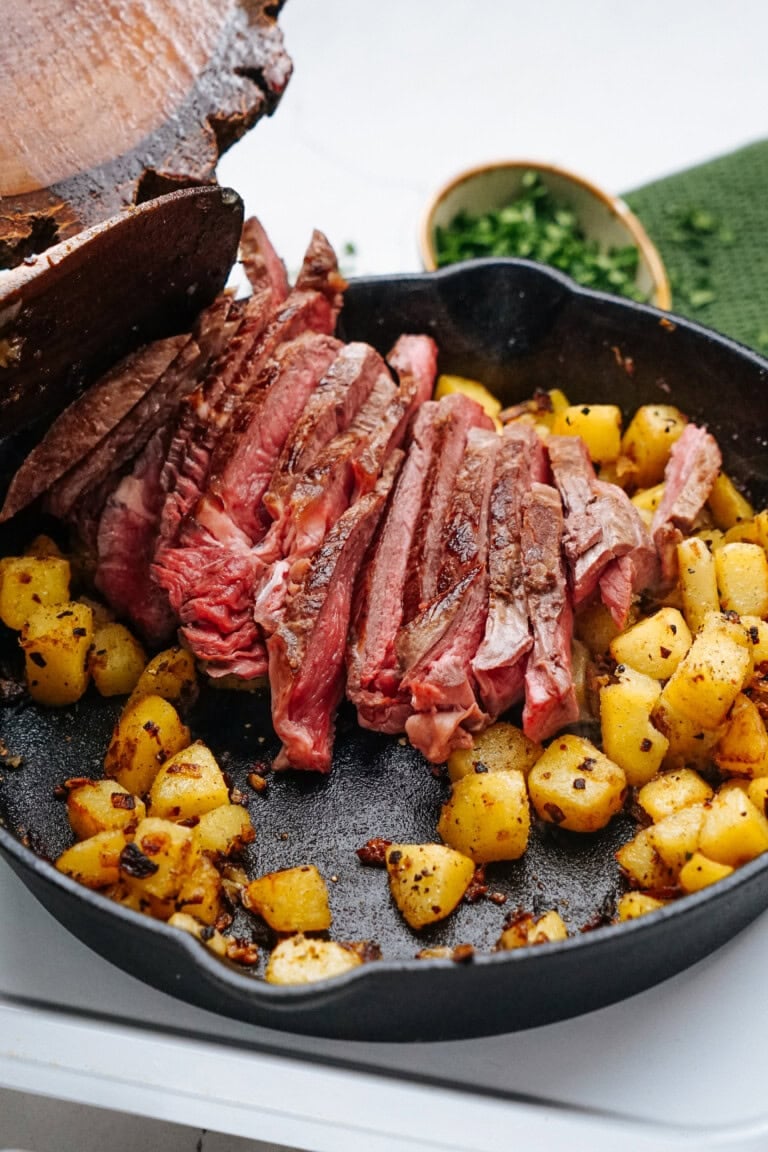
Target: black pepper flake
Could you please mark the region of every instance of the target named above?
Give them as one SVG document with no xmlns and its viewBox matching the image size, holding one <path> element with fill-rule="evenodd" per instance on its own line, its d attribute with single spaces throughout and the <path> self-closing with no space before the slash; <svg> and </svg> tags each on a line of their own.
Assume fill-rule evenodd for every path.
<svg viewBox="0 0 768 1152">
<path fill-rule="evenodd" d="M 481 762 L 477 762 L 474 766 L 474 772 L 478 774 L 484 774 L 489 772 L 488 766 Z"/>
<path fill-rule="evenodd" d="M 206 942 L 211 940 L 215 934 L 216 930 L 213 925 L 204 925 L 200 931 L 200 938 Z"/>
<path fill-rule="evenodd" d="M 156 723 L 151 720 L 149 720 L 143 725 L 143 729 L 150 734 L 156 737 L 159 736 L 159 727 Z"/>
<path fill-rule="evenodd" d="M 29 655 L 30 661 L 40 668 L 46 668 L 47 663 L 42 654 L 36 651 L 32 651 Z"/>
<path fill-rule="evenodd" d="M 144 879 L 156 873 L 160 866 L 143 854 L 135 842 L 130 842 L 122 851 L 120 857 L 120 869 L 129 876 L 139 879 Z"/>
<path fill-rule="evenodd" d="M 671 654 L 671 649 L 661 645 L 659 651 L 662 659 L 668 659 Z"/>
<path fill-rule="evenodd" d="M 60 620 L 74 615 L 73 610 L 64 610 L 58 614 L 57 613 L 56 619 Z"/>
<path fill-rule="evenodd" d="M 87 636 L 87 629 L 83 627 L 77 627 L 73 629 L 73 636 L 78 637 L 82 637 Z"/>
<path fill-rule="evenodd" d="M 566 818 L 565 814 L 559 806 L 553 803 L 547 803 L 542 806 L 544 810 L 555 824 L 561 824 Z"/>
<path fill-rule="evenodd" d="M 759 631 L 757 625 L 751 625 L 748 631 L 749 637 L 754 646 L 759 643 Z"/>
<path fill-rule="evenodd" d="M 585 790 L 586 786 L 586 780 L 582 777 L 577 777 L 573 782 L 573 788 L 577 790 Z"/>
<path fill-rule="evenodd" d="M 391 852 L 388 859 L 388 863 L 392 865 L 397 866 L 400 862 L 402 858 L 402 851 L 396 850 Z"/>
<path fill-rule="evenodd" d="M 649 752 L 652 748 L 652 741 L 648 738 L 644 738 L 641 742 L 640 747 L 641 752 Z"/>
</svg>

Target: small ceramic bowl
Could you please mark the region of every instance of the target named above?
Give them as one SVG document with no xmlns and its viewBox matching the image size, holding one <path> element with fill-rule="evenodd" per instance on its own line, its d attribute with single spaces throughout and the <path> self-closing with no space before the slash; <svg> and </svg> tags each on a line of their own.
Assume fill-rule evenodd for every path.
<svg viewBox="0 0 768 1152">
<path fill-rule="evenodd" d="M 610 195 L 583 178 L 564 169 L 534 161 L 508 161 L 473 168 L 461 173 L 440 189 L 430 202 L 422 220 L 419 239 L 422 262 L 425 270 L 436 270 L 436 228 L 448 226 L 461 210 L 476 216 L 500 209 L 520 196 L 523 174 L 535 170 L 555 200 L 573 209 L 587 237 L 597 240 L 602 247 L 608 248 L 635 245 L 639 252 L 637 286 L 650 302 L 663 309 L 671 307 L 671 293 L 668 278 L 660 255 L 637 218 L 620 198 Z"/>
</svg>

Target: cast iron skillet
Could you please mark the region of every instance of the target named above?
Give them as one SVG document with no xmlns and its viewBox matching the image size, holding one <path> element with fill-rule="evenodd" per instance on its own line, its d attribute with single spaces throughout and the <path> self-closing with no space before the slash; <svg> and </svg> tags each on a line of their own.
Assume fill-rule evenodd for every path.
<svg viewBox="0 0 768 1152">
<path fill-rule="evenodd" d="M 180 932 L 112 904 L 55 872 L 40 854 L 53 857 L 70 841 L 64 809 L 53 797 L 53 787 L 71 775 L 97 774 L 119 704 L 90 695 L 71 709 L 5 708 L 0 716 L 0 735 L 11 754 L 23 757 L 19 769 L 0 768 L 0 849 L 13 868 L 54 916 L 104 957 L 151 984 L 205 1008 L 270 1027 L 337 1038 L 390 1041 L 453 1039 L 520 1029 L 569 1017 L 629 996 L 681 970 L 724 943 L 768 905 L 768 860 L 756 860 L 713 888 L 622 926 L 602 926 L 622 888 L 613 852 L 634 831 L 631 819 L 622 816 L 597 836 L 581 837 L 551 828 L 536 829 L 528 854 L 519 862 L 490 868 L 491 887 L 507 894 L 507 904 L 462 904 L 452 918 L 415 936 L 404 925 L 388 897 L 385 873 L 360 866 L 353 850 L 374 835 L 411 842 L 435 839 L 435 822 L 448 787 L 417 754 L 394 739 L 361 732 L 348 712 L 340 716 L 334 771 L 328 780 L 292 773 L 272 776 L 265 795 L 252 794 L 249 807 L 258 836 L 246 865 L 255 872 L 314 861 L 329 880 L 335 939 L 376 939 L 385 957 L 332 982 L 302 988 L 276 988 L 221 962 Z M 343 338 L 368 340 L 384 352 L 402 331 L 428 331 L 440 344 L 441 369 L 483 379 L 510 403 L 541 387 L 562 386 L 574 401 L 617 402 L 629 411 L 642 402 L 674 401 L 692 417 L 706 421 L 723 448 L 727 468 L 760 503 L 768 499 L 766 447 L 768 363 L 723 337 L 647 308 L 576 289 L 568 279 L 523 261 L 481 262 L 433 274 L 363 280 L 350 284 L 341 325 Z M 254 761 L 268 760 L 276 751 L 265 700 L 247 695 L 207 691 L 190 719 L 195 734 L 209 742 L 243 792 Z M 575 934 L 568 941 L 504 954 L 489 954 L 507 913 L 519 907 L 538 912 L 557 906 Z M 468 942 L 480 950 L 470 964 L 412 959 L 421 946 Z"/>
</svg>

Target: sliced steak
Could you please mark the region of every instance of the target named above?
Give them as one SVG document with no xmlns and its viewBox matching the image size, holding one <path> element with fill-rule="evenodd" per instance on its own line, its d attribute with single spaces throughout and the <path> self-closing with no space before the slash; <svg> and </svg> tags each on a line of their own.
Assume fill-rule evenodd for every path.
<svg viewBox="0 0 768 1152">
<path fill-rule="evenodd" d="M 357 572 L 376 527 L 401 460 L 401 453 L 393 453 L 374 489 L 349 508 L 335 524 L 311 560 L 301 581 L 291 591 L 282 621 L 268 642 L 273 724 L 284 745 L 274 767 L 291 767 L 327 773 L 331 767 L 335 712 L 344 694 L 344 651 Z"/>
<path fill-rule="evenodd" d="M 288 295 L 289 287 L 284 263 L 277 254 L 264 228 L 256 217 L 251 217 L 244 221 L 240 243 L 240 259 L 254 295 L 271 288 L 275 299 L 283 299 Z"/>
<path fill-rule="evenodd" d="M 521 543 L 524 582 L 533 636 L 533 647 L 528 656 L 525 675 L 525 704 L 523 714 L 523 725 L 526 736 L 536 741 L 544 740 L 578 718 L 579 710 L 572 677 L 571 654 L 573 615 L 561 552 L 564 532 L 563 510 L 558 492 L 548 485 L 534 483 L 524 498 Z"/>
<path fill-rule="evenodd" d="M 302 292 L 318 292 L 325 297 L 334 313 L 338 314 L 343 302 L 343 294 L 347 284 L 339 269 L 336 255 L 326 236 L 320 230 L 314 230 L 303 259 L 302 266 L 296 279 L 295 290 Z"/>
<path fill-rule="evenodd" d="M 676 546 L 691 528 L 706 503 L 722 465 L 722 457 L 716 441 L 705 429 L 689 423 L 680 438 L 673 445 L 665 471 L 663 496 L 652 520 L 651 533 L 661 561 L 663 580 L 669 583 L 673 581 L 677 573 Z"/>
<path fill-rule="evenodd" d="M 495 718 L 521 699 L 524 691 L 525 656 L 533 644 L 524 584 L 521 545 L 523 500 L 534 482 L 543 483 L 547 475 L 546 454 L 540 437 L 530 425 L 514 423 L 506 426 L 499 446 L 490 505 L 489 554 L 489 607 L 484 636 L 472 665 L 483 705 L 490 716 Z"/>
</svg>

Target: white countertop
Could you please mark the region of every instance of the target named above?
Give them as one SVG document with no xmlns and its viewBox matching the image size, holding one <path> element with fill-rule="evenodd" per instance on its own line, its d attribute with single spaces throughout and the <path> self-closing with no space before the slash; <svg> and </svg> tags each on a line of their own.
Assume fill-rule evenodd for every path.
<svg viewBox="0 0 768 1152">
<path fill-rule="evenodd" d="M 761 920 L 719 953 L 653 991 L 580 1019 L 514 1036 L 440 1045 L 370 1046 L 285 1038 L 199 1011 L 140 985 L 91 953 L 53 922 L 0 862 L 0 1086 L 314 1150 L 497 1149 L 526 1134 L 540 1149 L 648 1150 L 768 1147 L 768 1013 L 763 996 L 768 917 Z M 279 110 L 223 158 L 219 178 L 244 194 L 247 211 L 258 213 L 290 267 L 297 267 L 312 227 L 321 227 L 339 248 L 351 240 L 358 252 L 346 267 L 360 273 L 417 270 L 416 227 L 429 193 L 461 168 L 490 159 L 524 157 L 561 163 L 619 192 L 757 139 L 766 132 L 768 6 L 755 0 L 709 3 L 651 0 L 632 6 L 599 0 L 522 3 L 517 0 L 395 0 L 376 5 L 355 0 L 290 0 L 280 18 L 296 71 Z M 425 1068 L 442 1086 L 418 1085 L 412 1075 Z M 333 1066 L 328 1059 L 358 1063 L 365 1071 Z M 5 1140 L 0 1098 L 0 1148 Z"/>
</svg>

